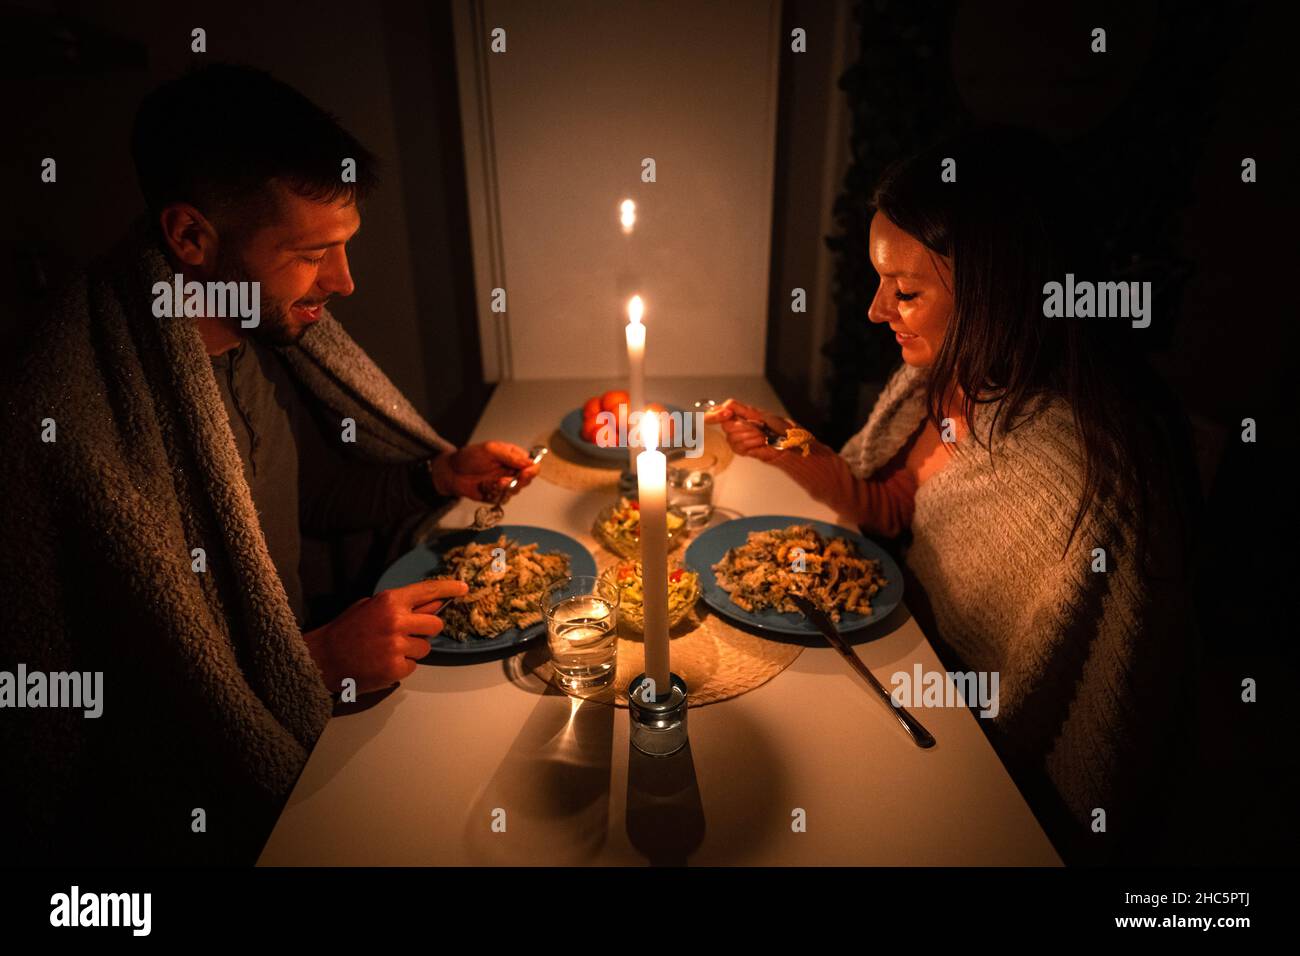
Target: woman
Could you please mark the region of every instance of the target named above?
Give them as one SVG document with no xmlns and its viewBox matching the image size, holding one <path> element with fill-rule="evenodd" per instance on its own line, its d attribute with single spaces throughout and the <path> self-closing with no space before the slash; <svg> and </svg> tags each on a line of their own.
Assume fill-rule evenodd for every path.
<svg viewBox="0 0 1300 956">
<path fill-rule="evenodd" d="M 1066 276 L 1104 280 L 1072 247 L 1082 224 L 1058 197 L 1061 165 L 1038 138 L 1005 130 L 968 135 L 893 166 L 873 195 L 868 255 L 881 280 L 866 318 L 893 333 L 904 363 L 888 382 L 862 430 L 838 453 L 815 441 L 809 454 L 767 447 L 754 419 L 784 429 L 790 422 L 729 400 L 707 420 L 721 424 L 734 450 L 780 467 L 836 512 L 878 538 L 902 537 L 909 606 L 951 670 L 999 672 L 1001 707 L 985 728 L 1066 859 L 1118 859 L 1130 836 L 1146 827 L 1142 815 L 1172 724 L 1184 680 L 1185 617 L 1178 481 L 1168 463 L 1180 459 L 1122 336 L 1143 334 L 1124 319 L 1045 318 L 1043 286 Z M 948 158 L 955 159 L 956 183 L 940 177 Z"/>
</svg>

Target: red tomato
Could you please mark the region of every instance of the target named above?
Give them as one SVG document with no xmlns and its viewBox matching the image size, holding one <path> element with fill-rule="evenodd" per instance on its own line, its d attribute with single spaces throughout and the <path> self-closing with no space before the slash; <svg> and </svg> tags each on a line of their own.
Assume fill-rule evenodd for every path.
<svg viewBox="0 0 1300 956">
<path fill-rule="evenodd" d="M 584 421 L 593 418 L 602 411 L 600 396 L 593 396 L 586 401 L 583 407 L 583 415 Z"/>
<path fill-rule="evenodd" d="M 600 407 L 602 411 L 614 412 L 617 415 L 620 405 L 628 405 L 630 402 L 630 398 L 627 392 L 622 390 L 611 390 L 604 393 L 600 399 Z"/>
<path fill-rule="evenodd" d="M 598 420 L 594 418 L 584 420 L 580 433 L 583 440 L 592 443 L 596 443 L 597 434 L 600 428 L 600 424 Z"/>
<path fill-rule="evenodd" d="M 682 569 L 675 569 L 670 573 L 669 578 L 670 582 L 676 583 L 682 579 L 684 572 Z"/>
</svg>

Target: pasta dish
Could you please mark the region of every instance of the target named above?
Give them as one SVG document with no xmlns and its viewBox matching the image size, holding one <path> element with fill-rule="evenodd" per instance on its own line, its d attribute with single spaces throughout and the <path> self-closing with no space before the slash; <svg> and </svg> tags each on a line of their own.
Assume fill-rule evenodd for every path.
<svg viewBox="0 0 1300 956">
<path fill-rule="evenodd" d="M 843 612 L 869 615 L 872 611 L 870 599 L 887 584 L 879 562 L 860 556 L 854 543 L 844 538 L 825 538 L 809 525 L 794 525 L 783 529 L 750 532 L 744 545 L 730 549 L 713 567 L 718 585 L 728 593 L 732 602 L 747 612 L 767 608 L 783 612 L 800 612 L 788 597 L 790 593 L 804 594 L 838 623 Z"/>
<path fill-rule="evenodd" d="M 562 552 L 537 553 L 537 544 L 521 545 L 502 536 L 494 543 L 472 543 L 452 548 L 443 557 L 443 566 L 432 577 L 465 581 L 470 588 L 467 595 L 446 605 L 440 613 L 445 625 L 442 634 L 463 642 L 473 638 L 492 638 L 512 628 L 522 629 L 542 622 L 542 614 L 539 605 L 547 584 L 569 576 L 570 557 Z"/>
</svg>

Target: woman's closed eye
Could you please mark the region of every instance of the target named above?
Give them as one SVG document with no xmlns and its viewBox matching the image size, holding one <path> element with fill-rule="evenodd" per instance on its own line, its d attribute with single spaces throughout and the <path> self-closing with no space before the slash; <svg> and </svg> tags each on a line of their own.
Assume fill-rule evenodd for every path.
<svg viewBox="0 0 1300 956">
<path fill-rule="evenodd" d="M 898 290 L 895 294 L 896 298 L 901 301 L 910 301 L 916 298 L 919 293 L 916 292 L 908 293 Z"/>
</svg>

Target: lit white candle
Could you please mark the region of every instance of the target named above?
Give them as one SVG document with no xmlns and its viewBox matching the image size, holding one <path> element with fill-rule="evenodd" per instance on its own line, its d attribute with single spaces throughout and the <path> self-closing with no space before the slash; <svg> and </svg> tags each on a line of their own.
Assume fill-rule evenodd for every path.
<svg viewBox="0 0 1300 956">
<path fill-rule="evenodd" d="M 640 296 L 636 294 L 629 302 L 627 309 L 629 322 L 625 329 L 629 367 L 629 407 L 627 411 L 627 428 L 629 452 L 629 464 L 635 472 L 637 461 L 637 455 L 634 449 L 636 443 L 632 440 L 633 430 L 633 414 L 644 409 L 644 362 L 646 331 L 641 319 L 644 313 L 644 305 Z"/>
<path fill-rule="evenodd" d="M 640 437 L 646 449 L 637 456 L 639 503 L 639 519 L 644 611 L 645 674 L 653 681 L 656 695 L 661 696 L 669 692 L 668 584 L 667 576 L 666 456 L 657 450 L 659 418 L 651 413 L 643 418 Z"/>
</svg>

